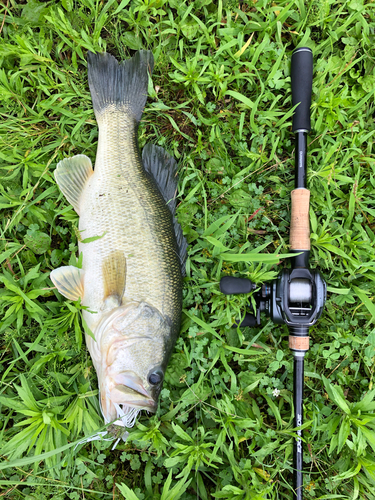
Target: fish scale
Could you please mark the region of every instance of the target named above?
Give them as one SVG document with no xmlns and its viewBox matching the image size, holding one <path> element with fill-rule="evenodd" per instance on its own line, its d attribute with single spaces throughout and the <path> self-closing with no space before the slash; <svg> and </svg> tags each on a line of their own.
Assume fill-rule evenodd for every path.
<svg viewBox="0 0 375 500">
<path fill-rule="evenodd" d="M 94 173 L 82 195 L 81 212 L 79 227 L 83 239 L 107 233 L 103 237 L 90 243 L 79 243 L 79 249 L 84 252 L 85 259 L 83 269 L 90 268 L 90 284 L 86 286 L 86 276 L 83 304 L 88 305 L 95 311 L 99 311 L 103 300 L 102 262 L 112 251 L 121 249 L 125 254 L 127 263 L 125 297 L 137 301 L 147 300 L 169 317 L 174 318 L 180 287 L 180 266 L 170 212 L 151 178 L 145 172 L 134 140 L 128 140 L 135 135 L 134 125 L 131 133 L 131 125 L 122 120 L 123 112 L 114 113 L 112 110 L 99 118 L 99 141 Z M 111 149 L 116 139 L 119 144 L 118 150 Z M 92 325 L 92 318 L 87 319 Z"/>
<path fill-rule="evenodd" d="M 98 377 L 101 408 L 105 421 L 129 427 L 134 424 L 136 414 L 142 409 L 155 411 L 168 361 L 179 332 L 182 306 L 182 274 L 186 253 L 186 242 L 175 216 L 175 201 L 167 205 L 177 188 L 176 163 L 161 147 L 149 145 L 145 147 L 141 158 L 138 147 L 137 130 L 147 96 L 148 73 L 153 67 L 152 53 L 141 50 L 131 59 L 120 64 L 109 54 L 88 55 L 88 76 L 94 109 L 99 128 L 99 138 L 94 171 L 89 160 L 84 154 L 65 159 L 56 167 L 55 178 L 60 188 L 80 216 L 79 227 L 81 238 L 78 249 L 82 255 L 82 270 L 68 265 L 51 272 L 51 278 L 60 292 L 71 300 L 81 300 L 87 331 L 86 340 Z"/>
</svg>

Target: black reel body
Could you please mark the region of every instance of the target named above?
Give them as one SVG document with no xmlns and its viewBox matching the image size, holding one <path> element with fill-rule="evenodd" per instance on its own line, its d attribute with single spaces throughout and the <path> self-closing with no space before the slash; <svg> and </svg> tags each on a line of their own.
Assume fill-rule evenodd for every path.
<svg viewBox="0 0 375 500">
<path fill-rule="evenodd" d="M 288 327 L 292 328 L 297 335 L 296 328 L 301 327 L 309 328 L 315 323 L 322 313 L 326 295 L 326 285 L 319 272 L 310 270 L 305 268 L 298 268 L 292 270 L 284 269 L 279 277 L 272 285 L 272 291 L 270 295 L 270 302 L 269 315 L 274 323 L 281 324 L 285 323 Z"/>
</svg>

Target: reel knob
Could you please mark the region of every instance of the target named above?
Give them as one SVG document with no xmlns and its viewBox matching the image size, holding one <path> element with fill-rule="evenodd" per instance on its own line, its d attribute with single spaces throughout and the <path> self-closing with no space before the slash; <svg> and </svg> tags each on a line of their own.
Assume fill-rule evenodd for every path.
<svg viewBox="0 0 375 500">
<path fill-rule="evenodd" d="M 252 314 L 246 313 L 246 314 L 243 320 L 239 325 L 241 328 L 248 327 L 252 327 L 259 326 L 260 322 L 260 320 Z M 236 324 L 238 327 L 238 324 L 236 320 Z"/>
<path fill-rule="evenodd" d="M 228 276 L 221 278 L 220 283 L 220 289 L 222 293 L 227 295 L 238 294 L 245 294 L 249 293 L 256 288 L 255 284 L 249 280 L 245 278 L 237 278 Z"/>
</svg>

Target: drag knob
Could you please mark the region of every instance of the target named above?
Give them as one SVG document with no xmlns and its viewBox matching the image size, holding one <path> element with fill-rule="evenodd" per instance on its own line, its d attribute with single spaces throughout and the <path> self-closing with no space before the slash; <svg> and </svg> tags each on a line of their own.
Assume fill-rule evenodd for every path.
<svg viewBox="0 0 375 500">
<path fill-rule="evenodd" d="M 244 278 L 239 278 L 231 277 L 223 277 L 220 281 L 220 288 L 221 292 L 227 295 L 236 294 L 247 294 L 256 288 L 256 285 L 249 280 Z"/>
</svg>

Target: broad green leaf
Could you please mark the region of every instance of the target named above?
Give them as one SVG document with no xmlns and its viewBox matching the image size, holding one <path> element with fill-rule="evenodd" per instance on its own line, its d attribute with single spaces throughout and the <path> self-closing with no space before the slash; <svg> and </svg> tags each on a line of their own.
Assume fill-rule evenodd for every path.
<svg viewBox="0 0 375 500">
<path fill-rule="evenodd" d="M 22 374 L 20 377 L 21 382 L 21 386 L 15 385 L 15 387 L 23 403 L 31 410 L 35 411 L 39 411 L 39 407 L 29 387 L 26 377 Z"/>
<path fill-rule="evenodd" d="M 240 93 L 236 91 L 227 90 L 226 94 L 231 96 L 240 101 L 244 104 L 251 109 L 254 107 L 254 103 L 247 97 Z"/>
<path fill-rule="evenodd" d="M 353 285 L 353 289 L 366 307 L 370 313 L 372 317 L 372 321 L 375 322 L 375 305 L 370 299 L 365 292 L 360 289 L 359 287 Z"/>
<path fill-rule="evenodd" d="M 259 254 L 255 252 L 249 252 L 245 254 L 234 254 L 224 253 L 221 255 L 223 259 L 228 262 L 255 262 L 272 263 L 277 264 L 281 259 L 295 257 L 295 254 Z"/>
<path fill-rule="evenodd" d="M 135 494 L 133 490 L 128 487 L 125 483 L 121 483 L 121 484 L 116 483 L 116 485 L 120 492 L 126 500 L 140 500 L 138 496 Z"/>
<path fill-rule="evenodd" d="M 82 240 L 81 243 L 86 244 L 96 241 L 104 237 L 107 233 L 107 231 L 106 231 L 101 235 L 90 237 L 87 238 Z"/>
<path fill-rule="evenodd" d="M 348 415 L 350 415 L 350 409 L 348 404 L 345 400 L 344 398 L 342 389 L 338 386 L 335 386 L 328 381 L 323 375 L 322 379 L 328 395 L 333 402 L 338 406 Z"/>
<path fill-rule="evenodd" d="M 184 314 L 190 318 L 193 321 L 203 328 L 204 331 L 210 333 L 215 336 L 218 340 L 222 340 L 220 336 L 212 327 L 202 320 L 188 311 L 187 310 L 183 310 Z"/>
<path fill-rule="evenodd" d="M 338 439 L 338 451 L 339 453 L 342 449 L 351 431 L 350 425 L 350 421 L 346 418 L 344 418 L 342 422 L 339 430 Z"/>
<path fill-rule="evenodd" d="M 189 442 L 193 442 L 193 441 L 192 437 L 187 434 L 181 427 L 176 424 L 172 423 L 172 427 L 174 432 L 182 439 Z"/>
</svg>

